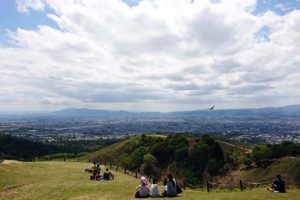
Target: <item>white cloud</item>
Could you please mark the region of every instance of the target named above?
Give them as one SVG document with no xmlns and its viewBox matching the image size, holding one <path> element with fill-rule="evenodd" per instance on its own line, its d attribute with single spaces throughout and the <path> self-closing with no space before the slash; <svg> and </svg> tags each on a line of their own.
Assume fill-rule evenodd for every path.
<svg viewBox="0 0 300 200">
<path fill-rule="evenodd" d="M 30 9 L 35 10 L 44 10 L 45 6 L 45 2 L 44 4 L 43 0 L 16 0 L 17 10 L 20 12 L 29 12 Z"/>
<path fill-rule="evenodd" d="M 279 16 L 270 11 L 258 16 L 252 14 L 256 4 L 256 0 L 224 0 L 220 1 L 200 0 L 142 0 L 138 6 L 131 7 L 120 0 L 66 0 L 62 1 L 48 0 L 17 0 L 19 12 L 52 11 L 46 15 L 58 24 L 59 30 L 41 24 L 37 30 L 27 30 L 19 28 L 16 32 L 10 32 L 10 39 L 13 47 L 0 47 L 0 93 L 8 97 L 0 99 L 0 108 L 36 110 L 56 109 L 66 106 L 75 106 L 117 109 L 152 110 L 171 110 L 204 108 L 213 103 L 223 107 L 249 107 L 270 106 L 269 102 L 274 102 L 274 106 L 299 102 L 300 94 L 292 91 L 299 89 L 300 59 L 299 53 L 300 37 L 300 11 L 295 10 L 283 16 Z M 263 26 L 270 28 L 269 40 L 261 40 L 256 37 Z"/>
</svg>

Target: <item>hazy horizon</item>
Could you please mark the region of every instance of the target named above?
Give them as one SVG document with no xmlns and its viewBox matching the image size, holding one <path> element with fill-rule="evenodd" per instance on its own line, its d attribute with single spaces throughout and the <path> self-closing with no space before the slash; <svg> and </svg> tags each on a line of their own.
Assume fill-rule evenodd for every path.
<svg viewBox="0 0 300 200">
<path fill-rule="evenodd" d="M 278 107 L 300 103 L 300 0 L 181 0 L 72 0 L 64 1 L 42 0 L 12 0 L 0 2 L 0 112 L 46 112 L 76 107 L 103 110 L 121 110 L 139 112 L 165 112 L 207 109 L 214 105 L 219 109 Z"/>
<path fill-rule="evenodd" d="M 182 110 L 162 111 L 156 110 L 148 111 L 135 110 L 109 109 L 97 109 L 93 108 L 75 107 L 66 107 L 57 110 L 39 111 L 4 111 L 0 111 L 0 115 L 14 115 L 14 114 L 18 115 L 29 114 L 44 114 L 49 113 L 62 111 L 71 109 L 71 110 L 75 109 L 82 110 L 104 111 L 121 112 L 143 113 L 153 112 L 154 113 L 164 113 L 181 112 L 200 111 L 206 111 L 210 110 L 211 107 L 202 109 L 201 108 L 197 109 L 197 108 L 189 110 Z M 260 109 L 275 108 L 281 108 L 293 106 L 299 106 L 300 108 L 300 104 L 295 104 L 291 105 L 279 106 L 272 107 L 274 106 L 262 107 L 251 107 L 231 108 L 220 108 L 214 107 L 213 111 L 211 112 L 217 111 L 236 110 L 250 109 L 251 110 Z"/>
</svg>

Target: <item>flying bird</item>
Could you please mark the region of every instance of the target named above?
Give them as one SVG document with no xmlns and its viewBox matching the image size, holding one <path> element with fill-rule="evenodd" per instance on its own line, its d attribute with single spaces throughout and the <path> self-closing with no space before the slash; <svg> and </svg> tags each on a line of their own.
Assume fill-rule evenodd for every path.
<svg viewBox="0 0 300 200">
<path fill-rule="evenodd" d="M 215 107 L 216 106 L 211 106 L 213 107 L 209 108 L 209 110 L 213 110 Z"/>
</svg>

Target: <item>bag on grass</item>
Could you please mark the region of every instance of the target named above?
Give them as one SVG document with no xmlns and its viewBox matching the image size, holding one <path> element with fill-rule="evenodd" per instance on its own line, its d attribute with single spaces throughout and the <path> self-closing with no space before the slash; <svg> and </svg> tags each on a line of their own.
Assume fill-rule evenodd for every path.
<svg viewBox="0 0 300 200">
<path fill-rule="evenodd" d="M 177 194 L 183 193 L 182 192 L 182 190 L 180 186 L 176 184 L 176 188 Z"/>
</svg>

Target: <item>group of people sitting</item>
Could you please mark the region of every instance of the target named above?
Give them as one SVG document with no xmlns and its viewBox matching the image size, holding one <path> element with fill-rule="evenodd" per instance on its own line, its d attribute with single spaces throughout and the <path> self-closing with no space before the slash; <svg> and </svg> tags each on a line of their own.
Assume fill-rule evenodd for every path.
<svg viewBox="0 0 300 200">
<path fill-rule="evenodd" d="M 144 198 L 151 197 L 155 198 L 160 197 L 176 197 L 180 192 L 181 194 L 182 190 L 178 185 L 172 175 L 173 174 L 168 174 L 166 179 L 164 180 L 164 184 L 162 192 L 160 192 L 157 183 L 158 183 L 158 179 L 154 177 L 152 180 L 152 184 L 150 186 L 148 183 L 147 179 L 143 176 L 141 177 L 140 184 L 136 189 L 135 196 L 137 198 Z M 84 170 L 90 173 L 91 173 L 90 180 L 94 180 L 99 181 L 104 180 L 104 181 L 108 180 L 112 180 L 114 179 L 114 175 L 110 172 L 108 168 L 106 168 L 106 170 L 101 177 L 101 173 L 100 175 L 101 170 L 100 163 L 93 162 L 92 167 Z M 285 182 L 282 180 L 281 175 L 277 175 L 271 186 L 271 188 L 268 188 L 269 191 L 282 193 L 286 192 L 285 186 Z"/>
<path fill-rule="evenodd" d="M 140 184 L 136 189 L 135 197 L 138 198 L 144 198 L 151 197 L 155 198 L 160 197 L 175 197 L 180 193 L 182 192 L 181 188 L 177 185 L 176 181 L 170 173 L 169 175 L 168 173 L 167 178 L 164 182 L 163 190 L 164 191 L 160 192 L 157 184 L 158 180 L 157 178 L 153 178 L 152 180 L 152 184 L 150 185 L 148 184 L 147 179 L 143 176 L 141 177 Z"/>
<path fill-rule="evenodd" d="M 100 163 L 93 162 L 92 166 L 91 167 L 91 168 L 84 170 L 86 171 L 90 173 L 91 173 L 90 178 L 90 180 L 94 180 L 99 181 L 104 180 L 104 181 L 108 180 L 112 180 L 114 179 L 114 175 L 110 172 L 108 168 L 107 167 L 105 173 L 104 171 L 102 176 L 101 174 L 101 170 Z"/>
</svg>

